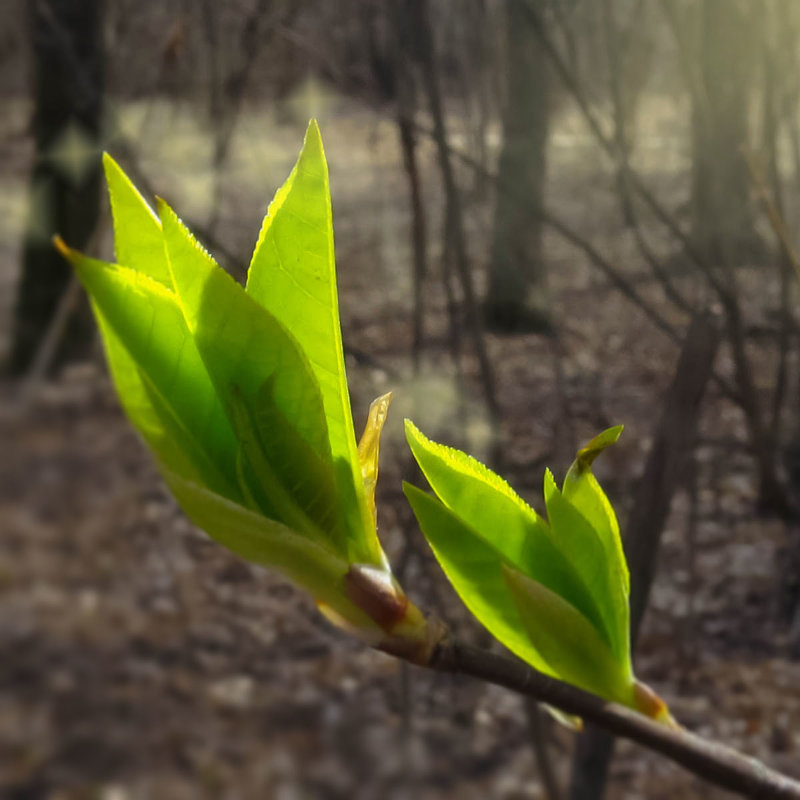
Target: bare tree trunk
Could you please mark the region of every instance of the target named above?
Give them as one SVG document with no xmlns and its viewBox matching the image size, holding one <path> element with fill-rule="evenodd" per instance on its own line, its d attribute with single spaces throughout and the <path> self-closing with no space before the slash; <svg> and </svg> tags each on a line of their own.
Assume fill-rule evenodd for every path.
<svg viewBox="0 0 800 800">
<path fill-rule="evenodd" d="M 699 10 L 697 30 L 700 38 L 695 44 L 700 90 L 692 95 L 692 130 L 693 160 L 692 193 L 692 234 L 695 245 L 712 262 L 719 248 L 730 254 L 733 264 L 750 254 L 757 242 L 753 209 L 750 201 L 749 180 L 741 149 L 748 141 L 748 110 L 755 64 L 755 51 L 752 39 L 753 6 L 750 0 L 704 0 Z"/>
<path fill-rule="evenodd" d="M 547 58 L 531 28 L 524 0 L 508 0 L 506 5 L 507 91 L 503 116 L 504 140 L 498 168 L 499 181 L 518 185 L 533 207 L 541 207 L 544 189 L 548 130 L 548 74 Z M 541 222 L 531 216 L 529 209 L 504 193 L 499 193 L 496 204 L 487 299 L 485 305 L 487 325 L 494 330 L 515 331 L 541 331 L 550 329 L 544 267 L 541 250 Z"/>
<path fill-rule="evenodd" d="M 98 220 L 101 173 L 100 147 L 103 94 L 102 0 L 34 0 L 28 5 L 29 25 L 35 67 L 33 128 L 36 142 L 36 159 L 31 178 L 29 213 L 22 258 L 22 273 L 16 304 L 10 366 L 13 375 L 25 372 L 33 361 L 49 323 L 70 280 L 70 270 L 51 244 L 51 237 L 58 233 L 73 247 L 85 246 Z M 79 312 L 72 314 L 54 357 L 54 367 L 90 351 L 94 328 L 84 302 Z"/>
</svg>

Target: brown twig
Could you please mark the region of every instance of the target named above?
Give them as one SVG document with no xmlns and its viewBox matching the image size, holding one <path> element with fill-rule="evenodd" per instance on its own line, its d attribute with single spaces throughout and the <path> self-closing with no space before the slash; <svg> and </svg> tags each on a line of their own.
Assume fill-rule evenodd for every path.
<svg viewBox="0 0 800 800">
<path fill-rule="evenodd" d="M 535 699 L 601 727 L 618 736 L 629 739 L 665 756 L 707 781 L 743 796 L 760 800 L 800 800 L 800 783 L 727 746 L 709 741 L 683 729 L 672 729 L 623 706 L 605 701 L 596 696 L 538 672 L 515 658 L 486 651 L 450 639 L 441 644 L 434 653 L 429 666 L 441 672 L 467 675 Z"/>
</svg>

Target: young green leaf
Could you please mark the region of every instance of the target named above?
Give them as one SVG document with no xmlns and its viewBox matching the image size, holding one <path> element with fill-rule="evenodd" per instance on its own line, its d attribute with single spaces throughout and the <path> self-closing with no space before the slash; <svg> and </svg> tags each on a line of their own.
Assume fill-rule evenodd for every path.
<svg viewBox="0 0 800 800">
<path fill-rule="evenodd" d="M 104 153 L 103 164 L 109 192 L 114 228 L 114 244 L 117 263 L 148 276 L 168 287 L 173 287 L 165 252 L 160 221 L 141 195 L 118 165 L 108 154 Z"/>
<path fill-rule="evenodd" d="M 340 499 L 350 527 L 367 531 L 374 527 L 372 515 L 363 490 L 345 370 L 339 319 L 328 170 L 318 126 L 312 119 L 308 127 L 303 148 L 294 169 L 269 206 L 251 262 L 247 282 L 247 293 L 293 333 L 306 355 L 319 384 L 327 420 L 331 452 L 337 469 Z M 374 535 L 368 561 L 375 563 L 381 549 Z"/>
<path fill-rule="evenodd" d="M 629 651 L 627 591 L 620 580 L 618 529 L 612 509 L 590 472 L 591 458 L 619 436 L 618 428 L 604 434 L 580 452 L 562 494 L 548 469 L 543 487 L 550 524 L 541 519 L 501 478 L 464 453 L 429 441 L 407 420 L 406 431 L 411 450 L 439 500 L 407 485 L 405 491 L 422 529 L 442 567 L 465 604 L 502 643 L 537 669 L 617 702 L 624 703 L 665 722 L 670 720 L 663 703 L 633 677 Z"/>
<path fill-rule="evenodd" d="M 405 482 L 402 489 L 414 512 L 418 522 L 439 563 L 464 603 L 474 616 L 499 640 L 515 654 L 541 671 L 552 675 L 556 674 L 524 629 L 517 607 L 512 597 L 503 572 L 503 559 L 501 554 L 472 530 L 467 523 L 435 498 Z"/>
<path fill-rule="evenodd" d="M 560 596 L 536 581 L 510 566 L 504 566 L 504 575 L 530 639 L 547 659 L 555 676 L 614 701 L 631 705 L 633 685 L 631 673 L 622 669 L 597 629 L 576 609 Z"/>
<path fill-rule="evenodd" d="M 132 270 L 92 259 L 66 248 L 62 251 L 68 257 L 99 312 L 102 326 L 112 331 L 114 336 L 107 343 L 117 384 L 126 392 L 126 407 L 138 428 L 152 431 L 147 441 L 161 441 L 155 453 L 166 463 L 175 464 L 175 456 L 168 457 L 163 450 L 182 438 L 189 457 L 206 483 L 233 500 L 240 500 L 227 476 L 235 475 L 235 460 L 238 447 L 234 434 L 186 325 L 174 295 L 160 283 Z M 153 396 L 158 396 L 163 407 L 170 410 L 171 421 L 153 409 Z M 176 433 L 176 420 L 180 420 L 181 434 Z M 139 377 L 129 371 L 135 363 Z"/>
<path fill-rule="evenodd" d="M 101 330 L 112 378 L 126 413 L 133 425 L 166 467 L 190 480 L 205 483 L 227 497 L 236 497 L 236 492 L 231 483 L 219 471 L 206 452 L 189 433 L 161 399 L 150 381 L 140 370 L 95 303 L 94 312 Z"/>
<path fill-rule="evenodd" d="M 544 494 L 550 527 L 560 550 L 570 561 L 600 612 L 602 623 L 599 629 L 620 663 L 626 663 L 629 658 L 628 631 L 628 605 L 627 596 L 621 597 L 617 591 L 602 542 L 596 529 L 562 494 L 558 488 L 551 472 L 546 469 L 544 481 Z"/>
<path fill-rule="evenodd" d="M 627 615 L 630 586 L 629 572 L 622 546 L 618 522 L 614 510 L 591 470 L 591 466 L 595 459 L 606 448 L 617 441 L 622 431 L 623 426 L 617 426 L 604 431 L 593 439 L 579 451 L 564 480 L 562 492 L 565 499 L 579 511 L 592 524 L 602 543 L 612 583 L 612 590 L 616 597 L 615 603 L 624 608 Z M 627 620 L 622 627 L 627 631 L 629 626 Z"/>
<path fill-rule="evenodd" d="M 368 636 L 380 636 L 380 629 L 365 613 L 348 600 L 342 589 L 342 582 L 349 568 L 347 561 L 323 543 L 310 540 L 278 522 L 266 518 L 226 499 L 165 469 L 164 474 L 170 489 L 189 518 L 208 533 L 215 540 L 248 561 L 274 568 L 311 593 L 318 603 L 323 603 L 332 608 L 356 630 Z"/>
<path fill-rule="evenodd" d="M 467 520 L 471 529 L 495 550 L 507 563 L 516 567 L 567 599 L 596 625 L 611 642 L 604 629 L 599 607 L 563 551 L 563 543 L 525 501 L 501 478 L 475 459 L 462 452 L 428 440 L 409 419 L 405 424 L 408 443 L 424 475 L 442 502 L 462 519 Z"/>
<path fill-rule="evenodd" d="M 255 405 L 250 404 L 236 385 L 232 386 L 229 400 L 231 417 L 235 432 L 252 471 L 244 474 L 250 493 L 256 500 L 258 506 L 266 516 L 282 520 L 296 531 L 305 533 L 316 539 L 330 541 L 339 553 L 347 553 L 346 535 L 338 512 L 336 492 L 331 465 L 323 461 L 284 418 L 271 393 L 269 379 L 258 394 Z M 271 459 L 272 454 L 288 454 L 288 458 Z"/>
<path fill-rule="evenodd" d="M 360 448 L 356 446 L 345 376 L 338 317 L 327 170 L 317 127 L 312 123 L 298 165 L 270 208 L 251 267 L 248 292 L 223 272 L 162 200 L 156 217 L 113 159 L 104 157 L 114 219 L 118 266 L 88 259 L 58 244 L 86 287 L 103 336 L 114 381 L 129 416 L 155 454 L 161 470 L 180 503 L 195 522 L 243 557 L 273 566 L 311 591 L 327 614 L 374 645 L 412 660 L 425 661 L 435 643 L 432 629 L 395 580 L 377 538 L 374 498 L 380 436 L 390 396 L 374 402 Z"/>
<path fill-rule="evenodd" d="M 202 360 L 257 476 L 263 479 L 261 488 L 284 522 L 313 536 L 325 535 L 338 542 L 342 554 L 349 549 L 344 526 L 333 492 L 325 488 L 335 483 L 325 415 L 317 383 L 297 342 L 271 315 L 256 303 L 204 252 L 164 202 L 158 202 L 171 274 L 187 326 L 191 331 Z M 320 482 L 330 504 L 320 511 L 329 524 L 324 533 L 312 523 L 306 508 L 317 499 Z M 367 560 L 367 553 L 359 553 L 360 560 Z M 358 543 L 357 529 L 351 539 Z"/>
</svg>

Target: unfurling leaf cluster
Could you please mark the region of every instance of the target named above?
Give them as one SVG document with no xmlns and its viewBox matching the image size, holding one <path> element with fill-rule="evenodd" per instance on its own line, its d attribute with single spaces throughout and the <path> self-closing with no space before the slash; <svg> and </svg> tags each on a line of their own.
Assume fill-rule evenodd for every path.
<svg viewBox="0 0 800 800">
<path fill-rule="evenodd" d="M 89 258 L 56 241 L 87 289 L 101 332 L 112 376 L 126 413 L 154 455 L 165 480 L 186 514 L 213 538 L 247 560 L 275 568 L 311 593 L 330 620 L 376 646 L 419 663 L 428 663 L 445 635 L 442 625 L 424 617 L 396 582 L 378 539 L 375 500 L 380 436 L 391 396 L 385 395 L 372 403 L 365 432 L 356 444 L 344 363 L 338 309 L 328 172 L 318 128 L 312 121 L 296 166 L 269 206 L 250 263 L 246 287 L 241 286 L 217 265 L 163 200 L 152 210 L 111 157 L 104 158 L 114 223 L 116 264 Z M 504 645 L 538 670 L 663 720 L 670 719 L 663 704 L 634 678 L 630 657 L 628 609 L 629 580 L 614 511 L 590 470 L 593 458 L 618 437 L 621 428 L 611 428 L 579 452 L 560 489 L 548 470 L 543 487 L 548 521 L 541 518 L 501 478 L 465 454 L 432 442 L 407 421 L 407 440 L 436 497 L 407 484 L 404 491 L 442 568 L 469 609 Z"/>
<path fill-rule="evenodd" d="M 374 497 L 380 433 L 391 396 L 376 399 L 360 447 L 355 440 L 340 334 L 327 166 L 317 125 L 312 122 L 296 167 L 269 207 L 251 261 L 245 289 L 216 264 L 164 201 L 159 200 L 155 214 L 114 161 L 104 157 L 115 230 L 116 264 L 90 259 L 58 243 L 87 290 L 100 327 L 113 379 L 127 414 L 153 452 L 167 484 L 188 516 L 218 541 L 249 561 L 272 566 L 312 593 L 323 611 L 332 619 L 379 647 L 407 649 L 410 658 L 426 641 L 426 623 L 394 579 L 377 537 Z"/>
<path fill-rule="evenodd" d="M 406 422 L 407 439 L 420 468 L 436 494 L 436 498 L 407 483 L 403 488 L 421 528 L 446 574 L 468 609 L 506 647 L 540 671 L 664 721 L 670 721 L 665 705 L 632 674 L 629 634 L 629 580 L 616 515 L 591 470 L 593 459 L 620 436 L 621 426 L 606 430 L 579 451 L 560 489 L 549 469 L 544 475 L 544 497 L 548 520 L 543 519 L 503 479 L 465 453 L 428 440 L 410 421 Z"/>
</svg>

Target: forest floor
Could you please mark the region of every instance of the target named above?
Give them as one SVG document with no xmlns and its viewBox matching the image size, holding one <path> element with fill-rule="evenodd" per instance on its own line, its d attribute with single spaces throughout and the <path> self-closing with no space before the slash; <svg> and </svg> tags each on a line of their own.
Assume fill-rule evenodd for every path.
<svg viewBox="0 0 800 800">
<path fill-rule="evenodd" d="M 118 800 L 372 798 L 543 799 L 521 699 L 497 688 L 408 668 L 343 636 L 319 617 L 310 600 L 273 575 L 237 560 L 190 526 L 169 496 L 144 449 L 123 417 L 99 357 L 29 390 L 7 379 L 0 384 L 0 794 L 12 800 Z M 744 421 L 711 387 L 704 405 L 697 456 L 698 529 L 690 535 L 688 486 L 678 492 L 666 530 L 658 575 L 636 658 L 637 674 L 664 696 L 679 722 L 800 777 L 800 662 L 789 657 L 788 628 L 780 614 L 780 563 L 787 533 L 780 522 L 755 516 L 756 482 L 752 461 L 741 447 Z M 411 369 L 411 284 L 406 187 L 391 123 L 330 101 L 321 115 L 332 180 L 343 328 L 357 427 L 373 397 L 391 388 L 396 397 L 382 450 L 379 503 L 380 533 L 414 600 L 447 620 L 466 638 L 484 640 L 437 569 L 402 497 L 400 481 L 414 475 L 402 435 L 402 418 L 409 415 L 431 436 L 487 457 L 489 432 L 474 358 L 464 337 L 463 377 L 453 367 L 437 239 L 430 242 L 431 270 L 426 282 L 426 343 L 419 371 Z M 663 395 L 676 362 L 677 348 L 570 248 L 547 233 L 545 243 L 554 315 L 562 335 L 559 348 L 543 336 L 486 337 L 502 408 L 503 474 L 538 508 L 544 465 L 562 476 L 576 445 L 617 421 L 627 425 L 621 442 L 597 463 L 598 475 L 624 518 L 647 452 Z M 248 112 L 241 120 L 223 186 L 218 236 L 245 263 L 267 201 L 290 169 L 304 125 Z M 123 118 L 143 146 L 140 167 L 187 220 L 209 219 L 214 174 L 196 167 L 209 161 L 210 144 L 193 112 L 155 105 L 128 108 Z M 611 182 L 567 121 L 553 140 L 549 203 L 633 278 L 643 271 L 614 206 Z M 1 315 L 10 312 L 31 153 L 19 119 L 0 117 L 0 269 Z M 727 798 L 662 758 L 623 742 L 612 765 L 611 799 Z M 687 165 L 681 153 L 661 153 L 659 141 L 644 139 L 655 155 L 649 177 L 672 203 Z M 775 297 L 770 277 L 746 268 L 740 272 L 750 320 L 768 319 Z M 478 191 L 467 202 L 476 281 L 482 283 L 490 218 Z M 441 205 L 434 162 L 427 143 L 422 149 L 430 230 L 437 232 Z M 566 784 L 573 734 L 552 726 L 547 734 L 556 771 Z M 759 388 L 768 389 L 772 364 L 768 351 L 753 347 Z M 638 288 L 679 326 L 686 320 L 668 309 L 656 285 L 642 279 Z M 716 368 L 730 375 L 730 356 L 723 347 Z"/>
</svg>

